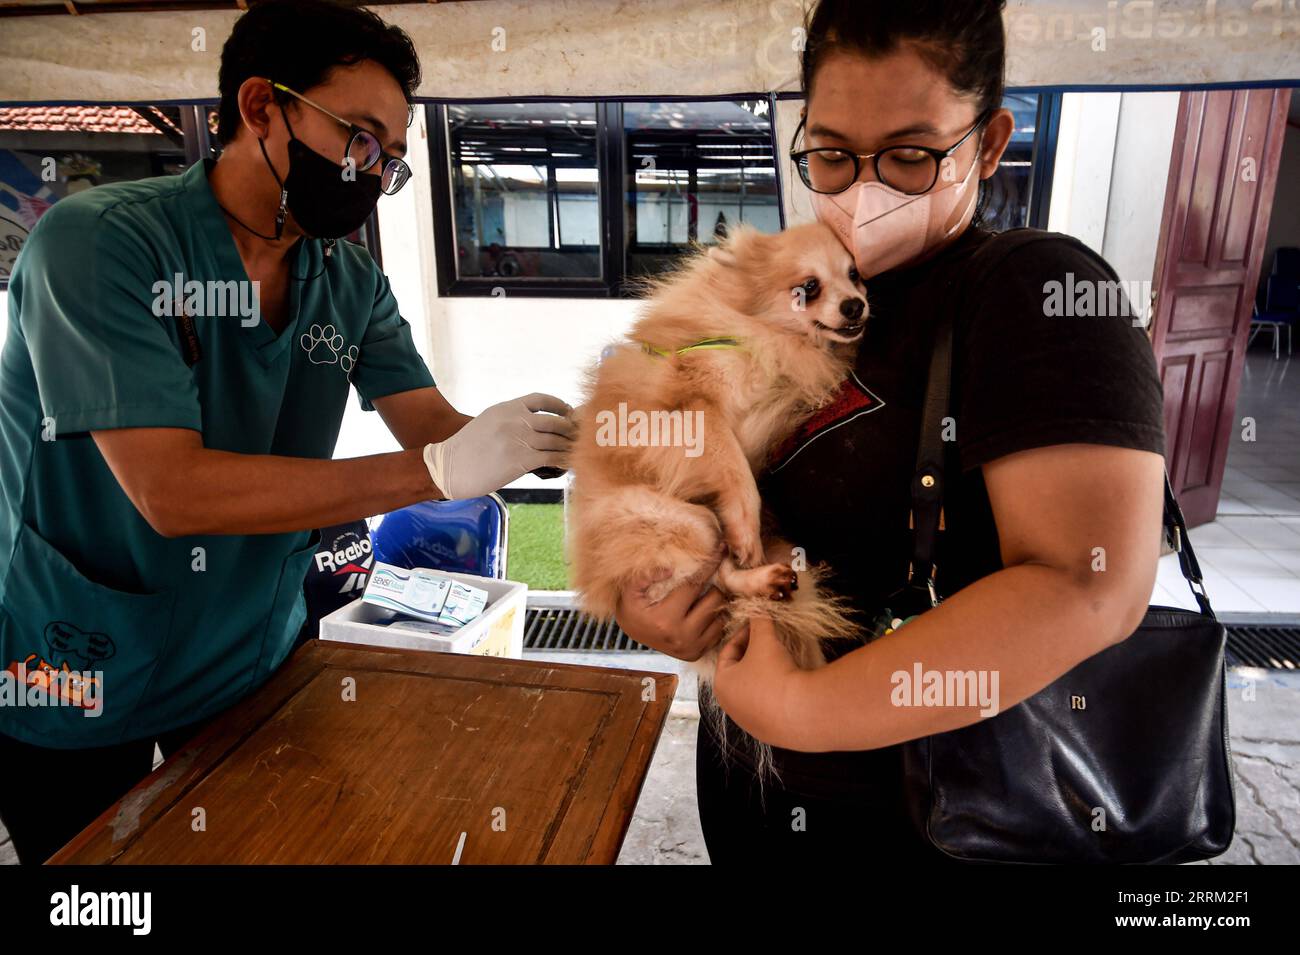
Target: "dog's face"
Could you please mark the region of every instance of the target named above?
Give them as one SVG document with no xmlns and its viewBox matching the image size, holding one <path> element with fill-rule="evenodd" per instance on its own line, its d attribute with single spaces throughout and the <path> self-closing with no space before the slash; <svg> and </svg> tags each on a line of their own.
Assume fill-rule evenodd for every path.
<svg viewBox="0 0 1300 955">
<path fill-rule="evenodd" d="M 738 227 L 725 244 L 711 251 L 710 258 L 727 267 L 728 278 L 737 285 L 738 301 L 744 302 L 747 313 L 829 343 L 853 344 L 862 336 L 869 313 L 864 285 L 851 256 L 830 228 L 818 222 L 797 226 L 775 234 L 765 234 L 748 227 Z"/>
<path fill-rule="evenodd" d="M 862 336 L 869 313 L 865 295 L 865 284 L 859 275 L 853 258 L 829 227 L 818 224 L 789 230 L 778 235 L 781 258 L 788 258 L 793 274 L 791 283 L 785 290 L 785 319 L 793 319 L 807 334 L 845 343 L 855 342 Z"/>
</svg>

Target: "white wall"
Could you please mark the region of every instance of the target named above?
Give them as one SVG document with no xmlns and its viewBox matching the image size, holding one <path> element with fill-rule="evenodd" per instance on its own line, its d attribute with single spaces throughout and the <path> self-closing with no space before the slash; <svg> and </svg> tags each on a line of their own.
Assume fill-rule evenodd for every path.
<svg viewBox="0 0 1300 955">
<path fill-rule="evenodd" d="M 437 288 L 431 198 L 432 183 L 423 110 L 419 111 L 409 136 L 408 160 L 414 179 L 395 196 L 381 198 L 379 210 L 382 262 L 404 317 L 412 326 L 414 337 L 441 391 L 458 410 L 473 416 L 490 405 L 536 391 L 551 393 L 573 404 L 580 400 L 579 387 L 583 368 L 596 360 L 604 346 L 621 337 L 634 319 L 638 304 L 630 300 L 509 297 L 439 298 Z M 398 449 L 377 413 L 363 413 L 354 397 L 347 410 L 335 457 L 352 457 Z M 544 482 L 530 474 L 512 487 L 561 487 L 561 481 Z"/>
<path fill-rule="evenodd" d="M 1121 281 L 1154 281 L 1155 259 L 1162 221 L 1166 185 L 1180 97 L 1178 92 L 1122 93 L 1104 235 L 1101 252 L 1115 269 Z M 1149 302 L 1133 304 L 1145 310 Z"/>
<path fill-rule="evenodd" d="M 783 191 L 784 209 L 788 226 L 814 221 L 816 217 L 811 201 L 812 193 L 803 186 L 793 162 L 787 157 L 795 131 L 798 127 L 805 100 L 801 98 L 778 99 L 775 114 L 777 167 Z"/>
<path fill-rule="evenodd" d="M 1121 281 L 1154 283 L 1155 260 L 1162 219 L 1169 162 L 1180 94 L 1174 91 L 1114 93 L 1068 93 L 1063 96 L 1061 122 L 1048 223 L 1048 229 L 1073 235 L 1102 255 L 1112 265 Z M 1134 307 L 1145 311 L 1150 301 L 1134 302 Z"/>
<path fill-rule="evenodd" d="M 380 244 L 384 270 L 403 315 L 412 326 L 413 338 L 417 348 L 437 379 L 435 357 L 429 333 L 426 283 L 424 262 L 433 262 L 429 159 L 423 110 L 417 110 L 413 124 L 408 133 L 408 149 L 405 159 L 413 173 L 412 180 L 394 196 L 382 196 L 379 204 Z M 399 449 L 376 412 L 362 412 L 355 392 L 348 406 L 334 457 L 355 457 Z"/>
<path fill-rule="evenodd" d="M 1102 248 L 1106 226 L 1107 201 L 1115 153 L 1122 93 L 1070 94 L 1063 95 L 1058 140 L 1058 148 L 1049 213 L 1048 229 L 1073 235 L 1099 252 Z"/>
</svg>

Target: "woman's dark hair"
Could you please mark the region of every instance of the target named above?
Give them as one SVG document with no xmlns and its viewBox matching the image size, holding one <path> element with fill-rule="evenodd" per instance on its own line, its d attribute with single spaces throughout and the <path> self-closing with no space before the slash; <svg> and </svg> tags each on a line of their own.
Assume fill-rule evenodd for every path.
<svg viewBox="0 0 1300 955">
<path fill-rule="evenodd" d="M 943 74 L 956 93 L 975 97 L 978 115 L 1001 107 L 1005 82 L 1005 30 L 1001 14 L 1006 0 L 820 0 L 805 20 L 805 44 L 801 62 L 802 87 L 806 98 L 810 98 L 817 71 L 829 54 L 843 52 L 872 58 L 886 56 L 906 43 L 935 71 Z M 989 195 L 982 180 L 972 224 L 981 226 Z"/>
<path fill-rule="evenodd" d="M 977 97 L 977 112 L 999 108 L 1003 97 L 1005 64 L 1005 32 L 1001 14 L 1006 0 L 851 0 L 820 0 L 808 16 L 801 68 L 804 96 L 811 96 L 816 71 L 830 52 L 846 52 L 873 58 L 888 55 L 904 44 L 911 46 L 931 67 L 944 75 L 957 93 Z"/>
<path fill-rule="evenodd" d="M 326 80 L 331 69 L 369 59 L 387 70 L 400 85 L 409 104 L 420 81 L 419 59 L 410 37 L 400 28 L 386 24 L 371 11 L 334 0 L 263 0 L 238 19 L 222 50 L 219 78 L 218 140 L 224 145 L 234 138 L 242 123 L 237 99 L 240 86 L 250 77 L 263 76 L 302 92 Z M 282 102 L 290 97 L 276 90 L 276 100 Z"/>
</svg>

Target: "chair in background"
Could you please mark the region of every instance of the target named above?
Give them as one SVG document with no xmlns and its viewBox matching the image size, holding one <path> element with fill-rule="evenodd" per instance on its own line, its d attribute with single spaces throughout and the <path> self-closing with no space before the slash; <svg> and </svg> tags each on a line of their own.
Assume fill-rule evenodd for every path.
<svg viewBox="0 0 1300 955">
<path fill-rule="evenodd" d="M 1257 299 L 1252 318 L 1247 348 L 1261 330 L 1269 329 L 1273 332 L 1275 360 L 1280 357 L 1280 344 L 1282 328 L 1286 328 L 1288 357 L 1292 354 L 1293 329 L 1300 316 L 1300 249 L 1289 247 L 1280 247 L 1275 252 L 1272 272 L 1265 281 L 1262 309 Z"/>
<path fill-rule="evenodd" d="M 373 519 L 370 535 L 376 560 L 407 569 L 417 567 L 463 573 L 505 580 L 507 569 L 508 537 L 508 509 L 499 494 L 493 494 L 464 500 L 422 502 Z"/>
<path fill-rule="evenodd" d="M 1271 274 L 1293 277 L 1300 281 L 1300 247 L 1278 247 L 1274 253 L 1273 265 Z"/>
</svg>

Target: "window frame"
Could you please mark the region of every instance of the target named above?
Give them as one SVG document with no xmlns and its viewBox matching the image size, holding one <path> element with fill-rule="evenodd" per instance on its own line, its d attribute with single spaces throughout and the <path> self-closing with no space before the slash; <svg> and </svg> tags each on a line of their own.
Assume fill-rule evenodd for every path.
<svg viewBox="0 0 1300 955">
<path fill-rule="evenodd" d="M 596 106 L 596 140 L 602 240 L 601 254 L 602 278 L 541 278 L 459 277 L 456 268 L 456 244 L 452 203 L 450 141 L 447 135 L 446 106 L 466 103 L 459 100 L 424 100 L 430 153 L 436 279 L 439 297 L 491 297 L 501 288 L 507 296 L 571 298 L 637 298 L 637 293 L 625 274 L 628 248 L 626 199 L 633 191 L 635 170 L 628 167 L 624 144 L 624 104 L 635 102 L 732 102 L 740 100 L 766 100 L 768 105 L 780 227 L 786 228 L 784 192 L 775 115 L 776 95 L 767 93 L 700 97 L 663 96 L 609 97 L 524 97 L 474 101 L 480 103 L 590 102 Z"/>
<path fill-rule="evenodd" d="M 627 167 L 622 120 L 625 102 L 717 102 L 764 99 L 768 101 L 780 228 L 786 228 L 784 154 L 776 120 L 778 101 L 803 98 L 801 93 L 741 93 L 721 96 L 538 97 L 530 96 L 476 100 L 417 99 L 425 108 L 429 146 L 437 295 L 452 298 L 493 297 L 501 288 L 507 296 L 561 298 L 636 298 L 627 278 L 627 200 L 633 193 L 635 170 Z M 590 102 L 596 105 L 597 159 L 602 237 L 602 278 L 464 278 L 457 275 L 449 142 L 446 119 L 448 105 L 549 102 Z M 1031 160 L 1027 227 L 1047 228 L 1061 111 L 1062 91 L 1017 86 L 1006 90 L 1008 94 L 1037 94 L 1039 101 Z"/>
<path fill-rule="evenodd" d="M 1046 230 L 1048 225 L 1063 99 L 1063 93 L 1058 90 L 1045 90 L 1033 88 L 1014 88 L 1006 91 L 1010 93 L 1032 93 L 1039 96 L 1034 143 L 1031 153 L 1028 220 L 1027 227 Z"/>
</svg>

